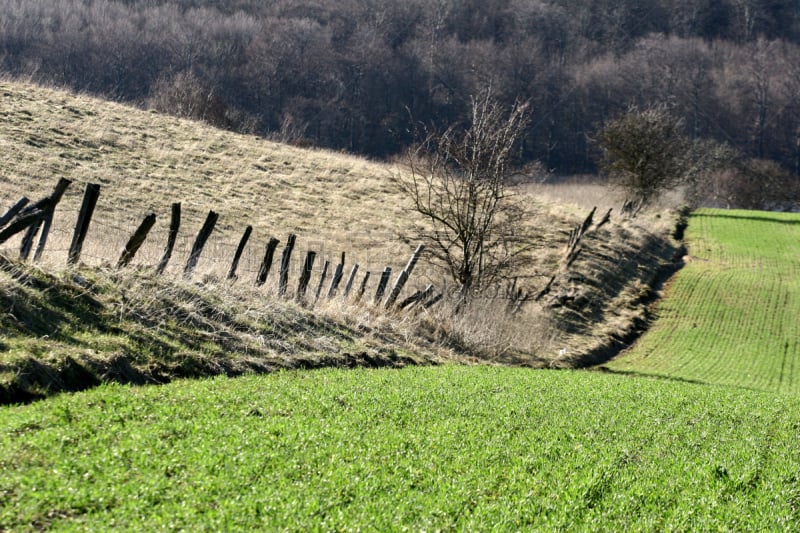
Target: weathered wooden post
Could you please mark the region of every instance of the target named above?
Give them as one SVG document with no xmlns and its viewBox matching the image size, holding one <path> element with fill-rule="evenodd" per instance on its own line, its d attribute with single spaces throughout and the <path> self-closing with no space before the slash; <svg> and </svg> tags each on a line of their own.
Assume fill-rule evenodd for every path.
<svg viewBox="0 0 800 533">
<path fill-rule="evenodd" d="M 335 294 L 339 284 L 342 278 L 345 259 L 345 252 L 342 252 L 341 257 L 341 262 L 337 266 L 334 272 L 329 289 L 327 297 L 332 298 Z"/>
<path fill-rule="evenodd" d="M 288 275 L 292 251 L 294 247 L 296 239 L 296 235 L 290 234 L 287 239 L 287 243 L 282 253 L 279 277 L 279 284 L 278 291 L 280 296 L 284 296 L 286 292 L 288 281 Z"/>
<path fill-rule="evenodd" d="M 370 271 L 367 271 L 363 279 L 355 298 L 355 302 L 358 303 L 361 299 L 366 290 L 366 286 L 371 274 Z"/>
<path fill-rule="evenodd" d="M 382 298 L 389 280 L 391 276 L 392 268 L 387 266 L 381 275 L 374 299 L 374 303 L 379 303 Z"/>
<path fill-rule="evenodd" d="M 146 239 L 149 232 L 156 222 L 156 213 L 151 213 L 145 217 L 137 229 L 126 244 L 117 264 L 117 268 L 122 268 L 128 265 Z"/>
<path fill-rule="evenodd" d="M 346 299 L 351 291 L 355 278 L 359 268 L 359 264 L 355 264 L 352 268 L 347 282 L 344 290 L 343 297 Z"/>
<path fill-rule="evenodd" d="M 256 278 L 256 286 L 262 286 L 265 282 L 273 261 L 275 251 L 280 242 L 277 238 L 272 237 L 266 246 L 265 255 Z"/>
<path fill-rule="evenodd" d="M 398 308 L 402 310 L 408 307 L 412 307 L 413 305 L 430 297 L 433 291 L 434 286 L 430 284 L 423 290 L 419 290 L 398 304 Z"/>
<path fill-rule="evenodd" d="M 245 230 L 243 235 L 239 243 L 232 262 L 231 266 L 227 275 L 227 279 L 232 280 L 236 279 L 236 270 L 245 247 L 251 235 L 253 228 L 251 225 L 248 225 Z"/>
<path fill-rule="evenodd" d="M 302 299 L 305 295 L 310 279 L 316 255 L 316 252 L 308 250 L 302 272 L 299 281 L 297 293 L 297 298 Z"/>
<path fill-rule="evenodd" d="M 21 242 L 20 249 L 20 259 L 27 260 L 29 256 L 35 239 L 43 223 L 46 216 L 46 211 L 43 211 L 40 217 L 39 217 L 30 224 Z"/>
<path fill-rule="evenodd" d="M 29 212 L 27 209 L 21 213 L 0 232 L 0 244 L 6 241 L 13 236 L 29 227 L 43 216 L 44 212 L 42 209 L 31 207 Z"/>
<path fill-rule="evenodd" d="M 163 273 L 167 266 L 172 255 L 180 226 L 181 212 L 181 203 L 177 202 L 172 204 L 171 209 L 171 217 L 167 243 L 163 254 L 156 268 L 156 273 L 160 275 Z"/>
<path fill-rule="evenodd" d="M 419 245 L 411 257 L 405 269 L 399 275 L 386 301 L 385 308 L 389 309 L 395 302 L 412 272 L 418 260 L 424 249 L 424 245 Z"/>
<path fill-rule="evenodd" d="M 11 220 L 29 203 L 29 199 L 27 197 L 23 196 L 13 205 L 9 209 L 0 219 L 0 228 L 4 227 Z"/>
<path fill-rule="evenodd" d="M 72 181 L 64 178 L 60 178 L 50 197 L 50 204 L 45 214 L 43 226 L 40 238 L 34 256 L 34 261 L 39 261 L 43 253 L 52 225 L 56 206 L 60 201 L 67 188 L 71 185 Z"/>
<path fill-rule="evenodd" d="M 89 183 L 86 187 L 84 196 L 69 251 L 67 263 L 74 264 L 78 262 L 81 254 L 83 244 L 87 234 L 89 226 L 100 192 L 100 185 Z"/>
<path fill-rule="evenodd" d="M 190 277 L 196 266 L 203 249 L 215 226 L 219 216 L 218 214 L 212 210 L 208 213 L 207 217 L 196 238 L 184 269 L 184 277 Z"/>
<path fill-rule="evenodd" d="M 315 301 L 319 299 L 330 265 L 330 261 L 325 260 L 319 282 L 316 289 L 315 294 Z"/>
</svg>

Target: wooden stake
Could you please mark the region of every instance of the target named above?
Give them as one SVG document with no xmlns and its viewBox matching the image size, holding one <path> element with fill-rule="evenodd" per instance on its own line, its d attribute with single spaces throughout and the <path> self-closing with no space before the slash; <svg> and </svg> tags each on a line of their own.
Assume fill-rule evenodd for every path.
<svg viewBox="0 0 800 533">
<path fill-rule="evenodd" d="M 89 183 L 86 187 L 82 204 L 77 221 L 69 251 L 67 264 L 74 264 L 79 261 L 84 241 L 87 235 L 90 222 L 100 194 L 100 185 Z"/>
<path fill-rule="evenodd" d="M 308 250 L 300 278 L 297 293 L 298 300 L 299 299 L 303 298 L 306 292 L 310 280 L 314 262 L 316 256 L 316 252 Z"/>
<path fill-rule="evenodd" d="M 271 238 L 266 247 L 265 255 L 256 278 L 256 286 L 260 286 L 264 284 L 271 267 L 273 260 L 275 251 L 280 242 L 279 240 L 273 237 Z"/>
<path fill-rule="evenodd" d="M 156 271 L 157 274 L 162 274 L 166 268 L 172 255 L 180 226 L 181 214 L 181 203 L 173 203 L 171 207 L 171 217 L 167 243 L 162 257 L 157 266 Z"/>
<path fill-rule="evenodd" d="M 280 296 L 285 295 L 288 282 L 288 275 L 291 257 L 296 239 L 296 235 L 290 234 L 287 239 L 287 243 L 282 253 L 279 277 L 279 284 L 278 291 Z"/>
<path fill-rule="evenodd" d="M 126 244 L 117 264 L 117 268 L 122 268 L 128 265 L 146 239 L 149 232 L 156 222 L 156 213 L 151 213 L 145 217 L 139 226 Z"/>
<path fill-rule="evenodd" d="M 245 247 L 251 235 L 253 228 L 250 224 L 246 228 L 237 248 L 232 264 L 227 275 L 227 279 L 232 280 L 236 279 L 236 270 Z"/>
<path fill-rule="evenodd" d="M 184 276 L 188 278 L 193 272 L 198 262 L 203 249 L 215 226 L 219 216 L 215 211 L 209 211 L 206 219 L 194 242 L 190 255 L 184 270 Z"/>
</svg>

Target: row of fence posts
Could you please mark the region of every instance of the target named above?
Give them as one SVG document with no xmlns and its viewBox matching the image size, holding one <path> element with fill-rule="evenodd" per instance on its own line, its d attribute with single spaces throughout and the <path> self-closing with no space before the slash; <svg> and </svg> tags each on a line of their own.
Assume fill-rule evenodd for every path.
<svg viewBox="0 0 800 533">
<path fill-rule="evenodd" d="M 38 235 L 38 241 L 33 259 L 38 262 L 44 249 L 52 224 L 56 206 L 72 182 L 62 177 L 50 195 L 32 204 L 27 197 L 21 197 L 0 219 L 0 245 L 19 233 L 25 232 L 20 245 L 20 258 L 27 260 Z M 383 304 L 386 309 L 407 309 L 418 306 L 428 309 L 443 299 L 443 294 L 434 294 L 433 284 L 417 291 L 398 303 L 399 296 L 411 275 L 424 249 L 424 245 L 419 245 L 383 300 L 391 278 L 392 268 L 387 266 L 381 274 L 373 301 L 375 305 Z M 100 185 L 89 183 L 86 187 L 67 258 L 69 265 L 78 263 L 91 220 L 100 194 Z M 123 268 L 131 262 L 146 239 L 157 218 L 155 212 L 146 216 L 127 242 L 116 264 L 117 268 Z M 220 216 L 212 210 L 208 214 L 192 246 L 183 274 L 187 278 L 191 277 L 205 246 Z M 172 203 L 171 217 L 166 247 L 155 269 L 157 274 L 163 274 L 171 258 L 180 228 L 181 203 Z M 288 288 L 290 263 L 297 236 L 289 234 L 281 255 L 278 278 L 278 294 L 285 298 Z M 255 286 L 263 286 L 271 269 L 280 240 L 273 237 L 267 243 L 264 256 L 255 279 Z M 309 250 L 304 261 L 296 293 L 296 298 L 305 302 L 317 253 Z M 248 224 L 239 242 L 226 278 L 235 282 L 239 262 L 254 228 Z M 325 296 L 330 299 L 337 295 L 344 272 L 346 253 L 342 253 L 341 260 L 335 267 Z M 342 295 L 344 299 L 349 298 L 355 285 L 360 265 L 354 264 L 349 273 Z M 330 267 L 330 261 L 325 260 L 314 295 L 314 303 L 321 297 Z M 355 302 L 362 301 L 371 273 L 366 270 L 353 298 Z"/>
</svg>

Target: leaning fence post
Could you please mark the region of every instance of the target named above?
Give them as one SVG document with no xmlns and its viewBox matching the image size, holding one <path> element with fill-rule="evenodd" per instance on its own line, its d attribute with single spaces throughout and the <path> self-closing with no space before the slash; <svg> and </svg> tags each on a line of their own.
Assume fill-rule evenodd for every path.
<svg viewBox="0 0 800 533">
<path fill-rule="evenodd" d="M 274 253 L 280 241 L 272 236 L 266 247 L 265 255 L 256 278 L 256 286 L 262 286 L 265 282 L 273 261 Z"/>
<path fill-rule="evenodd" d="M 82 249 L 83 244 L 87 234 L 89 226 L 100 192 L 100 185 L 89 183 L 86 187 L 83 200 L 70 247 L 67 264 L 74 264 L 78 262 Z"/>
<path fill-rule="evenodd" d="M 430 297 L 433 291 L 434 286 L 430 284 L 423 290 L 419 290 L 401 302 L 398 306 L 399 309 L 404 309 Z"/>
<path fill-rule="evenodd" d="M 65 178 L 60 178 L 50 197 L 50 204 L 44 216 L 42 230 L 34 257 L 34 261 L 39 261 L 44 250 L 52 224 L 56 206 L 60 201 L 67 188 L 71 185 L 72 181 Z"/>
<path fill-rule="evenodd" d="M 29 256 L 35 239 L 43 223 L 46 215 L 44 211 L 41 216 L 34 221 L 28 228 L 21 242 L 20 249 L 20 259 L 27 260 Z"/>
<path fill-rule="evenodd" d="M 368 271 L 367 270 L 355 298 L 355 302 L 358 303 L 361 299 L 366 290 L 366 286 L 372 272 Z"/>
<path fill-rule="evenodd" d="M 206 219 L 194 242 L 190 255 L 184 270 L 184 277 L 190 277 L 198 262 L 203 249 L 214 228 L 219 216 L 218 214 L 212 210 L 208 214 Z"/>
<path fill-rule="evenodd" d="M 319 282 L 316 289 L 315 296 L 315 301 L 319 299 L 330 265 L 330 261 L 325 260 Z"/>
<path fill-rule="evenodd" d="M 335 294 L 339 284 L 342 278 L 345 259 L 345 254 L 343 251 L 341 257 L 341 262 L 337 266 L 334 272 L 329 289 L 328 294 L 328 299 L 332 298 Z"/>
<path fill-rule="evenodd" d="M 299 282 L 297 293 L 297 298 L 300 299 L 304 297 L 310 280 L 314 262 L 316 256 L 316 252 L 308 250 Z"/>
<path fill-rule="evenodd" d="M 411 257 L 405 269 L 400 273 L 388 297 L 385 305 L 386 309 L 390 308 L 395 302 L 412 272 L 420 256 L 424 249 L 424 245 L 419 245 Z"/>
<path fill-rule="evenodd" d="M 382 298 L 391 275 L 392 269 L 387 266 L 381 275 L 381 276 L 376 292 L 374 302 L 378 304 Z"/>
<path fill-rule="evenodd" d="M 345 299 L 348 297 L 355 279 L 357 273 L 359 268 L 359 264 L 355 264 L 352 268 L 347 282 L 345 288 L 343 295 Z"/>
<path fill-rule="evenodd" d="M 156 269 L 157 274 L 162 274 L 166 268 L 172 255 L 180 226 L 181 212 L 181 203 L 177 202 L 172 204 L 171 209 L 171 218 L 167 243 L 163 254 Z"/>
<path fill-rule="evenodd" d="M 0 219 L 0 228 L 4 227 L 11 220 L 29 203 L 29 199 L 23 195 L 14 205 L 12 205 L 9 209 Z"/>
<path fill-rule="evenodd" d="M 288 282 L 288 274 L 291 256 L 296 240 L 296 235 L 290 234 L 287 239 L 287 243 L 282 253 L 279 277 L 279 295 L 283 296 L 285 294 Z"/>
<path fill-rule="evenodd" d="M 236 279 L 236 270 L 245 247 L 251 235 L 253 228 L 250 224 L 246 228 L 235 253 L 231 266 L 227 275 L 227 279 L 231 280 Z"/>
<path fill-rule="evenodd" d="M 117 264 L 117 268 L 121 268 L 127 266 L 134 257 L 137 252 L 146 239 L 149 232 L 156 222 L 156 213 L 151 213 L 145 217 L 137 229 L 126 244 Z"/>
</svg>

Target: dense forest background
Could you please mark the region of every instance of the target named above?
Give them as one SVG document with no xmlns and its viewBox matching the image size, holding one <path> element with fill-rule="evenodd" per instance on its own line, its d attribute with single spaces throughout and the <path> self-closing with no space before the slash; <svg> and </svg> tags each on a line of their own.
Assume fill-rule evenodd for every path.
<svg viewBox="0 0 800 533">
<path fill-rule="evenodd" d="M 634 105 L 664 104 L 684 119 L 689 136 L 729 143 L 750 157 L 775 160 L 792 173 L 800 174 L 800 4 L 795 0 L 211 0 L 0 0 L 0 69 L 8 74 L 202 119 L 227 128 L 378 157 L 392 156 L 413 142 L 419 124 L 440 128 L 462 121 L 468 114 L 470 96 L 489 86 L 502 103 L 530 100 L 534 114 L 524 139 L 521 156 L 562 174 L 595 171 L 593 137 L 602 122 Z"/>
</svg>

